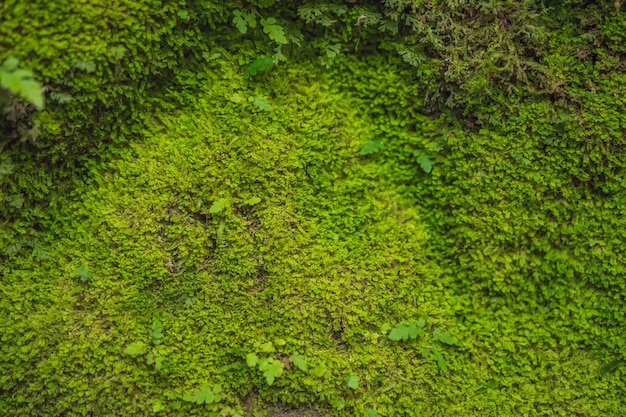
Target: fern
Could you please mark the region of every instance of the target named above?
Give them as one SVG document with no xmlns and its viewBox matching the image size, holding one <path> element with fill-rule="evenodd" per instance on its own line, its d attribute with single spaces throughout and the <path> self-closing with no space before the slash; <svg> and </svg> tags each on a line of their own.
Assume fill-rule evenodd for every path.
<svg viewBox="0 0 626 417">
<path fill-rule="evenodd" d="M 28 69 L 18 69 L 19 61 L 17 58 L 12 57 L 5 60 L 0 69 L 0 86 L 23 98 L 32 104 L 36 109 L 41 110 L 44 106 L 44 97 L 42 84 L 35 80 L 33 72 Z"/>
<path fill-rule="evenodd" d="M 269 57 L 259 57 L 247 67 L 244 73 L 244 78 L 248 79 L 255 75 L 268 69 L 273 66 L 276 62 L 275 58 Z"/>
<path fill-rule="evenodd" d="M 251 13 L 245 13 L 238 10 L 233 11 L 233 16 L 234 16 L 232 21 L 241 34 L 246 34 L 249 28 L 253 29 L 257 26 L 256 17 Z"/>
<path fill-rule="evenodd" d="M 267 34 L 270 39 L 280 44 L 286 44 L 288 43 L 283 27 L 277 24 L 276 18 L 271 17 L 267 19 L 261 19 L 261 24 L 263 27 L 263 32 Z"/>
</svg>

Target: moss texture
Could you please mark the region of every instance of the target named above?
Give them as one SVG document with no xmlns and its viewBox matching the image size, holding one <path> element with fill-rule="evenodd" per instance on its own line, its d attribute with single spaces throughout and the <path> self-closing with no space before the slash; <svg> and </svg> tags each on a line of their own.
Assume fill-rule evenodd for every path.
<svg viewBox="0 0 626 417">
<path fill-rule="evenodd" d="M 156 2 L 42 2 L 33 8 L 17 1 L 2 6 L 0 59 L 14 54 L 49 86 L 47 109 L 34 115 L 24 111 L 4 118 L 0 178 L 3 205 L 0 227 L 0 416 L 256 415 L 277 412 L 331 416 L 597 416 L 624 416 L 626 340 L 624 257 L 626 246 L 625 135 L 626 79 L 624 75 L 623 12 L 610 12 L 603 3 L 585 19 L 553 10 L 542 18 L 553 33 L 539 60 L 558 83 L 546 94 L 502 93 L 502 101 L 465 96 L 477 113 L 462 117 L 455 107 L 428 114 L 421 98 L 433 81 L 419 76 L 440 69 L 440 54 L 416 71 L 396 56 L 371 49 L 337 58 L 328 69 L 302 56 L 247 80 L 244 68 L 268 48 L 260 40 L 242 40 L 231 25 L 233 4 Z M 222 386 L 221 402 L 199 405 L 185 400 L 198 386 Z M 401 341 L 390 340 L 389 333 L 398 323 L 415 323 L 424 319 L 423 334 Z M 271 14 L 296 15 L 297 11 L 266 1 L 247 5 Z M 273 381 L 251 359 L 252 354 L 277 374 Z M 149 331 L 157 319 L 163 330 L 158 343 Z M 51 91 L 72 94 L 72 101 L 52 100 Z M 433 163 L 430 171 L 416 160 L 416 151 Z M 617 365 L 611 372 L 597 371 L 610 362 Z M 15 29 L 32 23 L 32 34 Z M 373 140 L 377 152 L 362 152 Z"/>
</svg>

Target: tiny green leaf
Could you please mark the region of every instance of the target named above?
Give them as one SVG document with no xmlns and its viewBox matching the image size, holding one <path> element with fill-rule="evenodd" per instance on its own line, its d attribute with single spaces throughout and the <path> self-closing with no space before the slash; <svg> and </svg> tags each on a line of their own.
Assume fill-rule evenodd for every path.
<svg viewBox="0 0 626 417">
<path fill-rule="evenodd" d="M 6 201 L 9 202 L 9 205 L 18 209 L 22 208 L 24 201 L 24 195 L 21 193 L 18 194 L 10 195 L 6 197 Z"/>
<path fill-rule="evenodd" d="M 42 109 L 44 105 L 44 98 L 42 92 L 42 85 L 38 82 L 32 79 L 22 80 L 21 90 L 21 94 L 24 98 L 30 102 L 38 109 Z"/>
<path fill-rule="evenodd" d="M 250 28 L 256 28 L 257 24 L 255 15 L 251 13 L 249 13 L 245 15 L 245 20 L 246 22 Z"/>
<path fill-rule="evenodd" d="M 317 377 L 324 377 L 328 373 L 328 369 L 325 364 L 321 363 L 311 369 L 311 374 L 312 374 Z"/>
<path fill-rule="evenodd" d="M 359 385 L 359 377 L 354 374 L 351 374 L 346 378 L 347 386 L 353 389 L 357 389 Z"/>
<path fill-rule="evenodd" d="M 198 404 L 202 404 L 204 403 L 209 404 L 221 401 L 221 396 L 216 396 L 212 390 L 206 385 L 202 385 L 194 390 L 192 393 L 183 397 L 183 401 L 192 402 Z"/>
<path fill-rule="evenodd" d="M 146 345 L 144 342 L 138 341 L 140 342 L 134 342 L 127 346 L 125 350 L 124 349 L 124 354 L 134 357 L 144 354 L 146 351 Z"/>
<path fill-rule="evenodd" d="M 306 360 L 305 356 L 298 353 L 294 353 L 289 359 L 292 364 L 293 364 L 298 368 L 303 371 L 307 371 L 308 369 L 308 364 Z"/>
<path fill-rule="evenodd" d="M 233 11 L 233 16 L 234 16 L 232 21 L 241 34 L 246 34 L 248 29 L 248 25 L 247 22 L 240 11 L 236 10 L 237 11 Z"/>
<path fill-rule="evenodd" d="M 334 397 L 330 402 L 334 409 L 339 410 L 343 410 L 341 409 L 345 408 L 346 402 L 344 398 L 340 397 Z"/>
<path fill-rule="evenodd" d="M 75 68 L 79 70 L 83 71 L 87 73 L 91 73 L 95 72 L 96 68 L 96 64 L 92 61 L 76 61 L 74 65 Z"/>
<path fill-rule="evenodd" d="M 393 341 L 399 341 L 405 338 L 404 333 L 405 335 L 404 329 L 402 328 L 395 328 L 389 333 L 388 338 Z"/>
<path fill-rule="evenodd" d="M 447 365 L 442 355 L 441 354 L 438 350 L 433 350 L 433 356 L 435 359 L 439 367 L 443 372 L 447 372 Z"/>
<path fill-rule="evenodd" d="M 258 368 L 262 371 L 268 385 L 272 385 L 276 377 L 282 376 L 283 368 L 283 364 L 281 361 L 277 361 L 271 358 L 261 361 Z"/>
<path fill-rule="evenodd" d="M 261 344 L 259 347 L 261 351 L 267 353 L 271 353 L 275 352 L 275 349 L 272 342 L 268 342 Z"/>
<path fill-rule="evenodd" d="M 19 61 L 17 58 L 13 57 L 8 57 L 4 62 L 2 66 L 4 70 L 10 71 L 14 71 L 17 67 L 19 65 Z"/>
<path fill-rule="evenodd" d="M 241 96 L 239 93 L 235 92 L 229 98 L 229 100 L 235 103 L 240 103 L 245 101 L 246 100 L 245 97 Z"/>
<path fill-rule="evenodd" d="M 252 102 L 253 102 L 254 106 L 263 111 L 271 111 L 272 107 L 267 100 L 267 99 L 261 96 L 257 96 L 255 97 L 251 96 L 248 100 Z"/>
<path fill-rule="evenodd" d="M 408 340 L 409 338 L 414 339 L 418 336 L 423 336 L 424 332 L 422 328 L 418 328 L 418 322 L 410 321 L 406 322 L 399 323 L 392 329 L 388 336 L 389 339 L 393 341 Z"/>
<path fill-rule="evenodd" d="M 82 266 L 78 268 L 77 267 L 76 274 L 80 277 L 80 281 L 84 283 L 85 282 L 90 281 L 93 276 L 86 266 Z"/>
<path fill-rule="evenodd" d="M 288 42 L 283 29 L 282 26 L 275 24 L 277 23 L 276 19 L 272 18 L 262 19 L 261 24 L 263 28 L 264 33 L 268 34 L 269 38 L 280 44 L 287 44 Z"/>
<path fill-rule="evenodd" d="M 275 59 L 271 57 L 259 57 L 249 65 L 246 69 L 244 73 L 244 78 L 248 79 L 249 78 L 261 72 L 266 70 L 271 67 L 276 63 Z"/>
<path fill-rule="evenodd" d="M 183 20 L 187 20 L 189 17 L 189 12 L 186 10 L 182 9 L 177 12 L 178 17 Z"/>
<path fill-rule="evenodd" d="M 152 411 L 156 413 L 161 411 L 165 410 L 165 406 L 162 404 L 160 400 L 155 400 L 153 403 Z"/>
<path fill-rule="evenodd" d="M 492 380 L 487 381 L 487 383 L 477 388 L 474 392 L 476 394 L 481 394 L 485 393 L 489 390 L 494 388 L 498 385 L 497 384 L 495 380 L 491 379 Z"/>
<path fill-rule="evenodd" d="M 109 49 L 114 58 L 119 61 L 120 60 L 124 57 L 127 51 L 127 49 L 123 46 L 117 45 L 119 46 L 113 46 Z"/>
<path fill-rule="evenodd" d="M 246 362 L 249 367 L 254 367 L 258 364 L 259 360 L 259 359 L 256 354 L 252 353 L 250 353 L 246 355 Z"/>
<path fill-rule="evenodd" d="M 452 339 L 450 335 L 444 332 L 436 332 L 436 336 L 438 339 L 440 341 L 449 345 L 454 345 L 455 343 L 453 339 Z"/>
<path fill-rule="evenodd" d="M 378 152 L 384 148 L 384 144 L 382 140 L 383 139 L 372 139 L 367 142 L 362 148 L 359 153 L 359 155 L 367 155 L 372 154 Z"/>
<path fill-rule="evenodd" d="M 417 150 L 413 152 L 417 162 L 423 171 L 427 173 L 430 173 L 432 169 L 432 162 L 429 156 L 429 155 L 422 151 Z"/>
<path fill-rule="evenodd" d="M 51 93 L 50 94 L 50 98 L 55 101 L 61 104 L 63 104 L 71 102 L 73 98 L 71 94 L 67 93 L 59 92 L 53 92 Z"/>
<path fill-rule="evenodd" d="M 34 75 L 32 71 L 25 69 L 18 69 L 17 66 L 19 62 L 16 58 L 7 58 L 0 69 L 0 86 L 7 89 L 13 93 L 18 95 L 25 99 L 35 106 L 39 111 L 44 107 L 44 98 L 42 85 L 34 79 Z"/>
<path fill-rule="evenodd" d="M 163 358 L 153 351 L 153 353 L 150 353 L 146 358 L 146 363 L 149 365 L 154 365 L 154 366 L 157 371 L 161 369 L 163 360 Z"/>
<path fill-rule="evenodd" d="M 163 339 L 162 327 L 161 322 L 157 319 L 155 319 L 152 324 L 149 330 L 149 335 L 154 345 L 159 345 L 161 342 L 162 337 Z"/>
<path fill-rule="evenodd" d="M 620 359 L 616 359 L 612 361 L 599 368 L 598 373 L 600 376 L 604 376 L 618 368 L 618 367 L 624 363 L 624 361 Z"/>
<path fill-rule="evenodd" d="M 393 341 L 408 340 L 409 335 L 408 328 L 406 325 L 402 324 L 397 324 L 391 331 L 388 336 L 389 339 Z"/>
<path fill-rule="evenodd" d="M 255 205 L 261 202 L 261 198 L 255 196 L 249 199 L 244 201 L 244 204 L 247 205 Z"/>
<path fill-rule="evenodd" d="M 228 203 L 227 199 L 223 198 L 217 199 L 219 200 L 214 201 L 212 205 L 209 210 L 209 213 L 214 214 L 218 213 L 222 211 L 227 207 Z"/>
<path fill-rule="evenodd" d="M 214 395 L 208 386 L 202 385 L 196 389 L 192 395 L 194 402 L 198 404 L 207 403 L 212 403 L 214 399 Z"/>
</svg>

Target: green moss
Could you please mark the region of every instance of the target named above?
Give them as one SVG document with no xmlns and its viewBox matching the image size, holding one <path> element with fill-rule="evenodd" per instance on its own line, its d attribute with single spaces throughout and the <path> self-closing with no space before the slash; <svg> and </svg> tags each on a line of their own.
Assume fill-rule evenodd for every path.
<svg viewBox="0 0 626 417">
<path fill-rule="evenodd" d="M 475 118 L 426 114 L 420 94 L 426 83 L 396 57 L 381 54 L 342 57 L 328 70 L 306 62 L 280 64 L 248 81 L 243 74 L 263 46 L 233 40 L 232 29 L 217 25 L 230 17 L 224 8 L 206 9 L 149 3 L 121 3 L 113 8 L 79 2 L 47 3 L 38 8 L 13 8 L 6 31 L 17 55 L 47 82 L 72 79 L 74 102 L 54 104 L 34 118 L 43 128 L 39 154 L 29 144 L 12 142 L 0 159 L 3 206 L 0 234 L 0 381 L 1 415 L 212 415 L 211 404 L 198 405 L 182 400 L 200 386 L 222 385 L 224 398 L 217 409 L 232 416 L 253 401 L 257 412 L 279 402 L 284 407 L 318 409 L 326 416 L 364 415 L 373 408 L 382 416 L 463 415 L 624 415 L 623 365 L 601 377 L 599 367 L 626 356 L 624 314 L 624 124 L 621 119 L 626 97 L 619 32 L 623 14 L 592 14 L 594 41 L 570 21 L 557 30 L 540 61 L 560 83 L 551 100 L 521 95 L 505 96 L 509 112 L 483 101 Z M 399 342 L 389 340 L 388 333 L 397 323 L 425 318 L 425 336 Z M 261 370 L 245 363 L 249 353 L 284 368 L 270 386 Z M 162 344 L 155 344 L 147 332 L 156 318 L 163 324 Z M 36 21 L 37 34 L 25 36 L 14 30 L 19 21 Z M 415 150 L 431 158 L 432 170 L 426 174 L 415 158 Z M 126 347 L 141 341 L 147 355 L 129 355 Z M 288 360 L 295 352 L 305 357 L 306 371 Z M 371 140 L 383 144 L 365 156 L 360 151 Z M 441 330 L 451 335 L 452 346 L 435 339 Z M 269 112 L 253 105 L 258 96 L 270 103 Z M 57 15 L 68 17 L 56 27 L 46 24 Z M 358 388 L 347 386 L 347 377 L 358 376 Z M 163 357 L 161 369 L 145 358 Z M 441 353 L 447 372 L 437 363 L 436 351 Z M 120 32 L 105 31 L 113 21 Z M 84 35 L 72 37 L 83 22 Z"/>
</svg>

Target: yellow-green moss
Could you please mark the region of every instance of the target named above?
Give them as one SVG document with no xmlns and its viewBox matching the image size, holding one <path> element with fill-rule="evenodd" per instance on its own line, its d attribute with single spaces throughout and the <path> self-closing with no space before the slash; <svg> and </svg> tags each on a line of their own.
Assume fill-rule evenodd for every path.
<svg viewBox="0 0 626 417">
<path fill-rule="evenodd" d="M 215 16 L 196 26 L 178 15 L 181 4 L 121 2 L 111 8 L 86 2 L 42 2 L 40 7 L 8 9 L 0 59 L 12 51 L 48 82 L 72 81 L 75 98 L 67 107 L 55 102 L 35 118 L 43 128 L 39 151 L 27 143 L 10 142 L 0 162 L 11 160 L 15 170 L 0 177 L 3 199 L 0 241 L 0 415 L 212 415 L 209 407 L 182 400 L 200 385 L 223 385 L 222 411 L 233 416 L 253 396 L 258 410 L 271 403 L 321 410 L 324 415 L 360 417 L 375 409 L 379 416 L 624 415 L 623 366 L 601 377 L 600 366 L 625 357 L 624 282 L 625 127 L 621 118 L 626 95 L 619 42 L 622 15 L 602 15 L 588 32 L 607 37 L 597 46 L 571 23 L 562 25 L 541 59 L 563 82 L 561 100 L 508 96 L 509 111 L 484 101 L 473 118 L 444 113 L 439 117 L 426 116 L 420 96 L 424 82 L 396 58 L 382 54 L 340 58 L 330 70 L 307 62 L 290 62 L 246 81 L 243 68 L 263 48 L 235 37 L 218 23 L 231 18 L 220 6 L 204 15 L 188 4 L 192 18 Z M 425 318 L 425 336 L 394 343 L 386 335 L 399 321 Z M 259 369 L 245 365 L 248 353 L 277 360 L 286 368 L 270 387 Z M 161 369 L 124 351 L 133 342 L 145 342 L 149 354 L 163 358 Z M 156 318 L 163 324 L 163 343 L 153 346 L 147 330 Z M 434 167 L 426 174 L 414 159 L 416 149 L 429 155 Z M 16 21 L 32 21 L 37 30 L 31 37 L 14 30 Z M 359 156 L 365 142 L 382 141 L 382 151 Z M 94 74 L 75 69 L 75 60 L 96 62 Z M 450 334 L 455 343 L 449 346 L 434 339 L 435 328 Z M 306 356 L 306 372 L 288 361 L 293 353 Z M 132 51 L 122 58 L 107 54 L 118 44 Z M 449 369 L 445 373 L 432 355 L 438 348 Z M 258 96 L 268 101 L 270 112 L 254 106 Z M 345 382 L 350 374 L 360 378 L 356 390 Z M 93 275 L 82 283 L 78 268 L 86 268 Z M 46 23 L 61 15 L 68 18 L 55 27 Z M 120 31 L 105 32 L 110 23 Z"/>
</svg>

